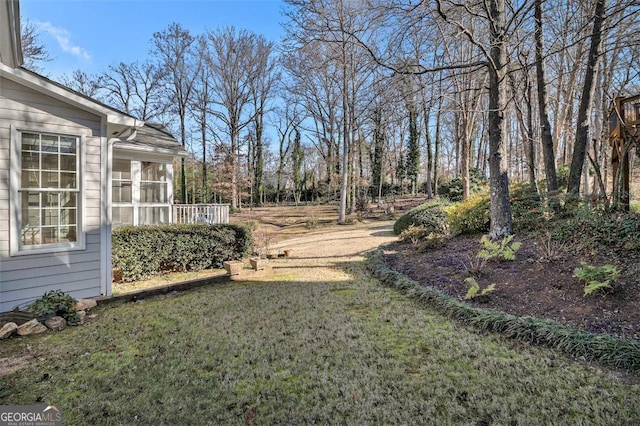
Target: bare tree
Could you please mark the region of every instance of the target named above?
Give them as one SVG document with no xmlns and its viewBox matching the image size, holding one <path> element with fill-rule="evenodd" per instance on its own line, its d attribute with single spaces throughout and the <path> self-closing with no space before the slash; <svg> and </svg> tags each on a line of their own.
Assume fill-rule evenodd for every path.
<svg viewBox="0 0 640 426">
<path fill-rule="evenodd" d="M 107 71 L 100 75 L 100 86 L 104 93 L 105 101 L 117 108 L 140 119 L 160 121 L 165 113 L 169 106 L 163 91 L 164 69 L 150 61 L 142 62 L 137 61 L 129 64 L 122 62 L 109 66 Z"/>
<path fill-rule="evenodd" d="M 339 93 L 340 123 L 339 133 L 342 141 L 342 149 L 340 191 L 340 199 L 338 223 L 345 223 L 346 219 L 349 181 L 354 179 L 349 170 L 354 171 L 353 162 L 354 157 L 353 144 L 357 132 L 356 125 L 356 99 L 359 88 L 357 58 L 358 50 L 356 40 L 351 34 L 359 34 L 362 38 L 367 31 L 363 26 L 366 7 L 365 3 L 342 0 L 336 0 L 328 2 L 317 0 L 287 0 L 287 4 L 291 7 L 287 15 L 291 21 L 289 27 L 289 39 L 301 46 L 307 45 L 310 41 L 322 43 L 327 54 L 323 59 L 332 64 L 335 70 L 334 77 L 336 81 L 335 85 Z M 354 186 L 352 185 L 352 199 Z"/>
<path fill-rule="evenodd" d="M 180 24 L 172 23 L 165 30 L 154 33 L 152 41 L 153 48 L 152 53 L 158 60 L 164 77 L 164 81 L 171 107 L 178 114 L 180 139 L 182 146 L 186 148 L 187 116 L 187 111 L 193 95 L 193 91 L 196 80 L 196 76 L 199 72 L 199 62 L 194 51 L 195 38 L 184 28 Z M 181 160 L 181 202 L 187 202 L 185 161 L 184 156 Z"/>
<path fill-rule="evenodd" d="M 335 174 L 340 168 L 338 158 L 338 113 L 340 100 L 338 82 L 334 77 L 337 71 L 334 63 L 326 59 L 327 47 L 317 41 L 310 41 L 309 43 L 296 49 L 283 53 L 282 58 L 283 66 L 290 78 L 287 90 L 298 102 L 304 110 L 304 114 L 311 121 L 311 125 L 300 123 L 300 129 L 305 130 L 313 135 L 311 141 L 324 160 L 325 164 L 325 181 L 331 191 L 333 188 Z"/>
<path fill-rule="evenodd" d="M 23 66 L 26 68 L 37 72 L 42 70 L 41 63 L 50 61 L 53 59 L 45 45 L 41 42 L 40 33 L 37 26 L 27 18 L 21 22 L 21 43 L 24 62 Z"/>
<path fill-rule="evenodd" d="M 196 84 L 194 88 L 194 94 L 191 103 L 190 115 L 196 123 L 200 134 L 202 151 L 201 166 L 202 171 L 201 182 L 202 186 L 200 198 L 203 203 L 207 203 L 209 198 L 207 176 L 207 154 L 209 130 L 209 111 L 213 102 L 213 94 L 211 88 L 211 71 L 206 60 L 200 55 L 200 61 L 199 72 L 196 78 Z M 197 40 L 198 45 L 198 49 L 201 53 L 206 52 L 207 46 L 207 39 L 203 36 L 199 36 Z"/>
<path fill-rule="evenodd" d="M 548 99 L 546 81 L 544 54 L 544 41 L 542 0 L 535 0 L 535 55 L 537 98 L 539 119 L 543 152 L 544 165 L 546 180 L 546 186 L 547 192 L 552 193 L 558 190 L 558 183 L 556 171 L 554 143 L 552 136 L 552 131 L 548 113 Z"/>
<path fill-rule="evenodd" d="M 98 96 L 101 86 L 99 76 L 92 75 L 78 69 L 74 71 L 69 75 L 63 75 L 60 82 L 69 88 L 86 96 L 94 98 Z"/>
<path fill-rule="evenodd" d="M 239 189 L 240 167 L 239 155 L 240 151 L 240 134 L 249 124 L 254 122 L 257 113 L 263 111 L 252 109 L 255 83 L 269 67 L 269 57 L 272 47 L 263 37 L 244 30 L 236 30 L 233 26 L 207 32 L 208 48 L 206 55 L 207 64 L 211 71 L 211 88 L 215 96 L 211 113 L 221 124 L 221 129 L 229 137 L 229 159 L 231 166 L 231 204 L 233 209 L 239 207 L 240 193 Z"/>
<path fill-rule="evenodd" d="M 254 47 L 255 63 L 254 77 L 250 82 L 250 87 L 254 114 L 252 126 L 253 137 L 251 139 L 254 144 L 253 151 L 255 155 L 253 163 L 253 186 L 252 191 L 254 204 L 262 204 L 264 196 L 264 158 L 265 116 L 268 111 L 268 103 L 274 94 L 274 85 L 279 76 L 276 70 L 276 63 L 273 56 L 274 44 L 268 41 L 262 37 L 258 36 Z"/>
<path fill-rule="evenodd" d="M 576 135 L 569 176 L 567 191 L 574 196 L 578 196 L 580 189 L 580 182 L 584 164 L 589 136 L 591 106 L 595 88 L 594 83 L 594 78 L 597 68 L 600 52 L 603 26 L 606 18 L 606 0 L 597 0 L 594 13 L 593 29 L 591 36 L 591 43 L 584 80 L 584 84 L 578 114 Z"/>
</svg>

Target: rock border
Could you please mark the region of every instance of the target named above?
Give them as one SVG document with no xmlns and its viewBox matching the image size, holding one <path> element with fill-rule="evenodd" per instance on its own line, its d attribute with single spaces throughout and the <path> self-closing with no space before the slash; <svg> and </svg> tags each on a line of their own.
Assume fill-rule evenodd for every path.
<svg viewBox="0 0 640 426">
<path fill-rule="evenodd" d="M 66 320 L 59 316 L 53 316 L 40 321 L 36 318 L 31 319 L 19 325 L 15 322 L 11 321 L 4 324 L 0 329 L 0 340 L 7 339 L 13 335 L 24 336 L 43 333 L 48 330 L 57 331 L 63 330 L 68 324 Z M 76 299 L 76 303 L 73 307 L 77 314 L 79 321 L 71 325 L 79 325 L 84 324 L 86 318 L 95 318 L 95 315 L 88 315 L 86 312 L 97 305 L 97 301 L 93 299 L 81 299 Z"/>
</svg>

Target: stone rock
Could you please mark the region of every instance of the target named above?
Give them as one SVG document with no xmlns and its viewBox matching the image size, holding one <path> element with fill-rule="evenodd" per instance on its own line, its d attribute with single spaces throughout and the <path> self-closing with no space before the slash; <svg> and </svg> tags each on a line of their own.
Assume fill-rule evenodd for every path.
<svg viewBox="0 0 640 426">
<path fill-rule="evenodd" d="M 223 265 L 226 270 L 228 275 L 232 276 L 240 274 L 243 268 L 243 263 L 240 261 L 226 261 L 222 263 L 224 264 Z"/>
<path fill-rule="evenodd" d="M 251 267 L 256 271 L 265 269 L 268 263 L 268 259 L 256 258 L 251 258 L 250 261 Z"/>
<path fill-rule="evenodd" d="M 45 325 L 50 329 L 55 331 L 59 331 L 64 329 L 66 327 L 67 323 L 65 319 L 59 316 L 54 316 L 45 320 Z"/>
<path fill-rule="evenodd" d="M 27 322 L 23 324 L 17 328 L 17 335 L 24 336 L 32 334 L 39 334 L 47 331 L 47 327 L 43 324 L 39 323 L 37 319 L 32 320 Z"/>
<path fill-rule="evenodd" d="M 77 299 L 77 303 L 73 306 L 73 309 L 77 311 L 85 311 L 97 306 L 97 304 L 96 300 L 92 299 Z"/>
<path fill-rule="evenodd" d="M 84 324 L 85 319 L 87 315 L 86 312 L 87 311 L 81 310 L 76 312 L 77 318 L 78 318 L 78 322 L 73 325 L 79 325 Z"/>
<path fill-rule="evenodd" d="M 9 322 L 4 325 L 0 330 L 0 339 L 5 339 L 11 336 L 18 328 L 17 324 L 13 322 Z"/>
</svg>

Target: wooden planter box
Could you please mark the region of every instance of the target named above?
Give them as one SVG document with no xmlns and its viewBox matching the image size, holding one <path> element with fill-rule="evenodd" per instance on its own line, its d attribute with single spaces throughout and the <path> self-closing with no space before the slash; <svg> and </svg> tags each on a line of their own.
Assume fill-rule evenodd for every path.
<svg viewBox="0 0 640 426">
<path fill-rule="evenodd" d="M 264 269 L 268 263 L 268 259 L 258 258 L 251 258 L 250 261 L 251 266 L 255 271 Z"/>
<path fill-rule="evenodd" d="M 224 268 L 227 272 L 227 274 L 231 276 L 240 274 L 243 268 L 243 264 L 242 261 L 228 261 L 223 263 Z"/>
</svg>

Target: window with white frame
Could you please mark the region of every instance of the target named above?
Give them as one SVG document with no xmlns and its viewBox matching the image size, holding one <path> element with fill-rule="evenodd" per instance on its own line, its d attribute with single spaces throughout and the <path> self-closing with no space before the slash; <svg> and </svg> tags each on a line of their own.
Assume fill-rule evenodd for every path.
<svg viewBox="0 0 640 426">
<path fill-rule="evenodd" d="M 114 227 L 126 225 L 139 225 L 169 223 L 170 219 L 169 174 L 169 164 L 158 162 L 121 159 L 116 158 L 113 163 L 112 184 L 112 221 Z"/>
<path fill-rule="evenodd" d="M 133 189 L 132 168 L 131 161 L 126 159 L 113 159 L 112 182 L 112 220 L 114 224 L 121 225 L 134 225 L 133 210 Z"/>
<path fill-rule="evenodd" d="M 78 219 L 79 203 L 79 162 L 78 158 L 79 138 L 76 136 L 24 131 L 18 133 L 20 162 L 19 199 L 20 213 L 18 217 L 20 235 L 19 240 L 19 250 L 29 250 L 57 246 L 73 246 L 78 241 L 79 225 Z"/>
<path fill-rule="evenodd" d="M 168 191 L 168 181 L 167 164 L 154 162 L 141 162 L 140 199 L 140 206 L 138 212 L 138 224 L 148 224 L 169 223 Z"/>
</svg>

